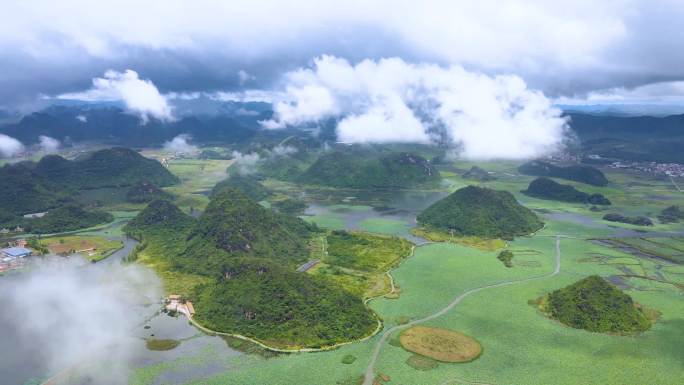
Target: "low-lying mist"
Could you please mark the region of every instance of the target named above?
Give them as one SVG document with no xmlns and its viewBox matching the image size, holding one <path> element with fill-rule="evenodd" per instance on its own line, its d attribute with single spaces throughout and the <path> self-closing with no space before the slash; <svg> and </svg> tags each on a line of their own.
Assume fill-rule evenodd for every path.
<svg viewBox="0 0 684 385">
<path fill-rule="evenodd" d="M 23 383 L 26 379 L 58 374 L 58 378 L 80 379 L 75 384 L 83 381 L 100 384 L 126 384 L 128 371 L 126 367 L 140 341 L 132 337 L 132 330 L 144 322 L 146 315 L 152 313 L 162 294 L 160 282 L 154 273 L 142 266 L 114 263 L 92 264 L 80 258 L 57 258 L 32 261 L 30 272 L 0 278 L 1 299 L 0 326 L 4 336 L 0 351 L 3 358 L 0 362 L 0 372 L 4 375 L 3 383 Z"/>
</svg>

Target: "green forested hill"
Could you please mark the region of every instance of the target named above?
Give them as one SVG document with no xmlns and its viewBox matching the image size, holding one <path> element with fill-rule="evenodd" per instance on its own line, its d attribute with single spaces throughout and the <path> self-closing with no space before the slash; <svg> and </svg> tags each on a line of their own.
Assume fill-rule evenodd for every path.
<svg viewBox="0 0 684 385">
<path fill-rule="evenodd" d="M 67 205 L 48 211 L 42 218 L 28 219 L 24 219 L 22 223 L 24 224 L 26 230 L 32 233 L 40 234 L 65 232 L 90 227 L 109 222 L 113 220 L 112 214 L 101 211 L 89 211 L 75 205 Z"/>
<path fill-rule="evenodd" d="M 461 175 L 465 179 L 469 179 L 484 182 L 490 181 L 496 179 L 496 178 L 491 175 L 485 170 L 477 166 L 472 166 L 471 169 Z"/>
<path fill-rule="evenodd" d="M 159 188 L 152 183 L 145 181 L 139 181 L 128 189 L 126 196 L 126 201 L 133 203 L 148 203 L 158 199 L 171 199 L 172 195 Z"/>
<path fill-rule="evenodd" d="M 596 205 L 611 205 L 611 201 L 601 194 L 590 194 L 577 190 L 574 186 L 560 184 L 548 178 L 542 177 L 536 179 L 530 183 L 527 189 L 522 192 L 529 196 L 542 199 L 552 200 L 575 203 L 582 203 Z"/>
<path fill-rule="evenodd" d="M 225 257 L 248 256 L 276 259 L 285 264 L 292 264 L 305 261 L 309 253 L 307 243 L 315 227 L 298 218 L 277 213 L 260 205 L 238 189 L 225 188 L 218 191 L 211 201 L 188 237 L 189 250 L 187 255 L 194 259 L 193 264 L 197 264 L 199 259 L 204 261 L 200 264 L 217 268 Z"/>
<path fill-rule="evenodd" d="M 131 186 L 144 182 L 159 186 L 166 186 L 178 183 L 178 179 L 155 160 L 145 158 L 133 150 L 121 148 L 113 148 L 97 151 L 79 160 L 71 161 L 56 155 L 45 156 L 38 163 L 26 162 L 5 165 L 0 170 L 0 177 L 3 181 L 3 187 L 0 191 L 0 210 L 16 215 L 46 211 L 60 206 L 70 201 L 75 192 L 86 189 L 116 186 Z"/>
<path fill-rule="evenodd" d="M 235 174 L 216 184 L 212 191 L 211 195 L 214 196 L 221 190 L 225 188 L 232 188 L 240 190 L 252 199 L 256 201 L 261 201 L 267 198 L 272 193 L 257 180 L 251 177 L 238 174 Z"/>
<path fill-rule="evenodd" d="M 552 317 L 569 326 L 594 332 L 609 333 L 632 333 L 641 332 L 649 329 L 651 325 L 650 321 L 640 308 L 634 305 L 632 298 L 598 276 L 590 276 L 571 285 L 548 294 L 546 309 Z"/>
<path fill-rule="evenodd" d="M 139 214 L 125 225 L 124 231 L 135 238 L 142 238 L 164 232 L 183 233 L 189 231 L 194 223 L 194 219 L 190 216 L 182 212 L 179 208 L 169 201 L 161 199 L 152 202 L 144 209 L 138 213 Z"/>
<path fill-rule="evenodd" d="M 119 147 L 100 150 L 82 158 L 74 161 L 67 160 L 57 155 L 49 155 L 41 159 L 35 167 L 36 174 L 54 183 L 63 185 L 68 188 L 75 189 L 88 189 L 106 187 L 131 186 L 137 183 L 145 181 L 160 187 L 170 186 L 179 182 L 178 178 L 173 175 L 156 160 L 146 158 L 131 149 Z"/>
<path fill-rule="evenodd" d="M 596 186 L 606 186 L 608 181 L 604 174 L 599 170 L 590 166 L 578 165 L 563 167 L 542 161 L 532 161 L 519 166 L 518 171 L 523 174 L 535 176 L 552 177 L 585 183 Z"/>
<path fill-rule="evenodd" d="M 308 242 L 317 229 L 297 218 L 277 213 L 263 207 L 237 189 L 225 188 L 219 190 L 212 198 L 204 213 L 196 220 L 183 213 L 169 201 L 154 201 L 126 226 L 125 232 L 142 240 L 163 264 L 176 272 L 200 275 L 210 280 L 195 287 L 190 299 L 194 301 L 197 320 L 215 330 L 254 337 L 275 346 L 285 347 L 305 346 L 314 347 L 362 337 L 374 329 L 376 325 L 374 314 L 364 306 L 361 300 L 325 278 L 296 272 L 297 265 L 309 259 Z"/>
<path fill-rule="evenodd" d="M 298 272 L 271 261 L 253 258 L 239 258 L 231 260 L 222 279 L 213 284 L 202 285 L 196 288 L 195 300 L 196 318 L 203 324 L 215 330 L 239 333 L 257 338 L 273 346 L 290 347 L 300 346 L 314 347 L 352 340 L 368 334 L 377 326 L 373 314 L 363 306 L 361 300 L 325 279 Z"/>
<path fill-rule="evenodd" d="M 315 162 L 298 178 L 299 182 L 342 188 L 368 189 L 397 188 L 409 188 L 436 184 L 440 179 L 439 171 L 423 157 L 409 153 L 393 153 L 378 155 L 371 155 L 365 154 L 361 156 L 352 152 L 333 151 L 324 154 Z"/>
<path fill-rule="evenodd" d="M 70 194 L 59 186 L 35 173 L 34 168 L 35 165 L 29 162 L 15 164 L 7 164 L 0 169 L 0 178 L 3 182 L 0 191 L 0 209 L 12 216 L 17 216 L 29 213 L 43 212 L 48 210 L 70 200 Z"/>
<path fill-rule="evenodd" d="M 477 236 L 489 238 L 511 238 L 515 236 L 529 234 L 541 228 L 543 224 L 531 210 L 519 204 L 511 193 L 473 186 L 468 186 L 457 191 L 430 206 L 419 215 L 417 219 L 419 224 L 426 227 L 443 231 L 453 231 L 456 235 L 469 236 Z"/>
</svg>

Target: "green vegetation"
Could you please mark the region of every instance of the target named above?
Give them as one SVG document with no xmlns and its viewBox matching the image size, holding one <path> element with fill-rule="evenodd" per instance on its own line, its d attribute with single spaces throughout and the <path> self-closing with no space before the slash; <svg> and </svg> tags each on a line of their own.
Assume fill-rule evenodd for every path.
<svg viewBox="0 0 684 385">
<path fill-rule="evenodd" d="M 472 186 L 468 186 L 457 191 L 432 205 L 422 212 L 417 218 L 418 223 L 426 227 L 454 233 L 461 236 L 476 236 L 490 238 L 500 238 L 509 239 L 515 236 L 526 235 L 538 230 L 544 225 L 532 211 L 519 204 L 510 192 Z"/>
<path fill-rule="evenodd" d="M 200 152 L 199 157 L 200 159 L 215 160 L 228 160 L 232 159 L 232 156 L 224 151 L 220 151 L 213 149 L 205 149 Z"/>
<path fill-rule="evenodd" d="M 187 237 L 187 252 L 176 261 L 187 270 L 204 274 L 215 274 L 221 271 L 224 260 L 238 256 L 245 256 L 274 259 L 284 264 L 293 266 L 306 260 L 308 256 L 308 240 L 317 229 L 298 218 L 277 213 L 260 205 L 237 189 L 226 188 L 219 191 L 213 198 Z"/>
<path fill-rule="evenodd" d="M 360 298 L 340 288 L 325 277 L 295 272 L 295 266 L 308 258 L 309 253 L 308 242 L 317 230 L 300 219 L 274 212 L 261 206 L 238 189 L 224 188 L 217 192 L 202 215 L 196 220 L 183 213 L 168 201 L 154 201 L 125 227 L 127 233 L 145 241 L 148 245 L 141 261 L 154 261 L 160 270 L 171 273 L 161 278 L 193 277 L 185 281 L 197 283 L 184 291 L 194 303 L 197 313 L 194 318 L 206 327 L 218 331 L 245 335 L 279 347 L 323 346 L 366 336 L 376 327 L 375 317 L 363 304 Z M 200 281 L 194 277 L 205 277 Z"/>
<path fill-rule="evenodd" d="M 70 208 L 59 211 L 42 221 L 34 221 L 24 223 L 22 215 L 48 211 L 76 203 L 80 192 L 111 187 L 127 187 L 143 181 L 149 181 L 159 186 L 167 186 L 178 182 L 177 178 L 156 161 L 145 158 L 133 150 L 121 148 L 113 148 L 96 151 L 73 161 L 55 155 L 47 155 L 38 162 L 24 162 L 0 167 L 0 177 L 3 181 L 3 187 L 0 191 L 0 224 L 6 227 L 13 226 L 34 227 L 40 232 L 58 232 L 78 229 L 94 222 L 100 223 L 106 221 L 103 214 L 96 218 Z M 62 221 L 66 224 L 66 228 L 56 228 Z"/>
<path fill-rule="evenodd" d="M 152 183 L 145 181 L 140 181 L 129 188 L 126 194 L 126 201 L 133 203 L 148 203 L 160 199 L 171 199 L 172 195 L 160 189 Z"/>
<path fill-rule="evenodd" d="M 363 305 L 360 299 L 337 287 L 322 277 L 299 273 L 267 260 L 252 258 L 235 258 L 225 263 L 223 277 L 215 283 L 198 286 L 193 296 L 196 312 L 195 318 L 205 326 L 218 331 L 238 333 L 257 338 L 273 346 L 284 347 L 317 347 L 360 338 L 375 329 L 376 322 L 373 316 Z"/>
<path fill-rule="evenodd" d="M 481 250 L 493 251 L 501 249 L 506 246 L 506 241 L 496 238 L 485 238 L 474 236 L 461 236 L 452 234 L 444 231 L 432 229 L 428 229 L 424 227 L 415 227 L 410 230 L 411 234 L 425 239 L 432 242 L 449 242 Z"/>
<path fill-rule="evenodd" d="M 439 171 L 423 157 L 409 153 L 393 153 L 378 155 L 370 155 L 360 156 L 351 152 L 334 151 L 329 153 L 325 153 L 298 178 L 300 182 L 340 188 L 371 189 L 398 188 L 409 188 L 434 185 L 440 180 Z"/>
<path fill-rule="evenodd" d="M 638 253 L 646 254 L 654 258 L 663 259 L 679 264 L 684 264 L 684 238 L 676 237 L 659 237 L 655 238 L 617 238 L 603 239 L 600 241 L 628 250 L 631 248 Z"/>
<path fill-rule="evenodd" d="M 353 364 L 357 359 L 355 356 L 351 355 L 345 355 L 342 359 L 341 363 L 348 365 Z"/>
<path fill-rule="evenodd" d="M 520 166 L 517 170 L 521 173 L 527 175 L 547 177 L 553 177 L 580 182 L 596 186 L 606 186 L 608 181 L 604 174 L 599 170 L 590 166 L 579 165 L 563 167 L 554 165 L 550 163 L 542 161 L 531 161 Z"/>
<path fill-rule="evenodd" d="M 555 200 L 564 202 L 589 204 L 596 205 L 611 205 L 611 202 L 601 194 L 590 194 L 577 190 L 574 186 L 560 184 L 546 177 L 540 177 L 531 182 L 528 188 L 522 192 L 529 196 L 541 199 Z"/>
<path fill-rule="evenodd" d="M 157 351 L 165 351 L 174 349 L 180 345 L 180 341 L 172 339 L 160 339 L 150 338 L 146 340 L 146 346 L 148 350 Z"/>
<path fill-rule="evenodd" d="M 141 211 L 131 220 L 125 226 L 124 231 L 129 235 L 140 240 L 147 236 L 170 233 L 175 234 L 187 231 L 194 223 L 194 219 L 184 213 L 168 200 L 155 200 L 148 205 L 145 209 Z"/>
<path fill-rule="evenodd" d="M 472 166 L 470 170 L 462 174 L 461 178 L 465 179 L 476 180 L 481 182 L 485 182 L 497 179 L 491 175 L 485 170 L 477 166 Z"/>
<path fill-rule="evenodd" d="M 267 188 L 262 185 L 259 181 L 252 177 L 238 174 L 233 174 L 228 178 L 216 184 L 212 191 L 211 195 L 214 196 L 221 190 L 227 188 L 233 188 L 239 190 L 252 199 L 256 201 L 261 201 L 269 197 L 271 193 Z"/>
<path fill-rule="evenodd" d="M 684 219 L 684 213 L 679 206 L 669 206 L 661 211 L 661 212 L 658 216 L 659 221 L 664 224 L 673 223 L 678 223 L 679 221 Z"/>
<path fill-rule="evenodd" d="M 413 368 L 417 370 L 424 371 L 428 371 L 436 368 L 439 366 L 439 362 L 431 358 L 416 354 L 415 354 L 406 359 L 406 364 Z"/>
<path fill-rule="evenodd" d="M 35 173 L 45 179 L 68 188 L 77 190 L 121 186 L 131 186 L 142 181 L 146 181 L 160 187 L 170 186 L 180 181 L 158 162 L 144 157 L 135 151 L 127 148 L 115 147 L 114 148 L 99 150 L 73 161 L 68 160 L 56 155 L 48 155 L 41 159 L 35 166 Z"/>
<path fill-rule="evenodd" d="M 32 237 L 28 239 L 27 238 L 27 243 L 28 247 L 34 250 L 34 255 L 44 255 L 49 253 L 50 252 L 46 245 L 42 243 L 38 237 Z"/>
<path fill-rule="evenodd" d="M 296 199 L 287 198 L 285 199 L 279 200 L 272 202 L 272 207 L 276 209 L 280 213 L 291 215 L 303 215 L 308 205 L 304 201 Z"/>
<path fill-rule="evenodd" d="M 386 236 L 375 235 L 357 232 L 351 233 L 344 230 L 333 230 L 327 238 L 328 250 L 328 256 L 325 260 L 326 263 L 344 267 L 368 272 L 385 270 L 402 258 L 408 255 L 411 250 L 411 243 L 403 238 Z"/>
<path fill-rule="evenodd" d="M 508 250 L 503 250 L 498 254 L 497 259 L 499 260 L 508 268 L 514 267 L 512 262 L 514 255 L 512 251 Z"/>
<path fill-rule="evenodd" d="M 562 289 L 556 290 L 549 294 L 545 307 L 550 316 L 571 327 L 601 333 L 631 334 L 646 331 L 651 327 L 651 322 L 644 313 L 641 308 L 635 305 L 632 298 L 598 276 L 590 276 Z"/>
<path fill-rule="evenodd" d="M 614 222 L 618 222 L 623 223 L 640 226 L 653 226 L 653 223 L 650 218 L 643 216 L 629 217 L 621 214 L 615 213 L 609 213 L 603 216 L 603 220 Z"/>
<path fill-rule="evenodd" d="M 38 234 L 57 233 L 71 231 L 90 227 L 105 223 L 111 222 L 114 218 L 112 214 L 101 211 L 88 211 L 77 205 L 67 205 L 49 211 L 43 216 L 39 218 L 25 219 L 23 222 L 27 231 Z"/>
<path fill-rule="evenodd" d="M 70 193 L 52 181 L 42 177 L 35 172 L 35 164 L 30 162 L 21 162 L 16 164 L 5 164 L 0 170 L 0 177 L 3 182 L 3 187 L 0 191 L 0 219 L 3 223 L 18 219 L 20 215 L 30 213 L 43 212 L 56 207 L 70 200 Z"/>
</svg>

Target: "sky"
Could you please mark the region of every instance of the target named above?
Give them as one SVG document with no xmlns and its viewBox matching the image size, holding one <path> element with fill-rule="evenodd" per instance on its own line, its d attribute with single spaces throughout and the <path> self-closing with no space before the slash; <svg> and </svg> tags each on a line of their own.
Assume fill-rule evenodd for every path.
<svg viewBox="0 0 684 385">
<path fill-rule="evenodd" d="M 537 147 L 558 146 L 566 129 L 553 105 L 640 104 L 684 106 L 684 27 L 684 2 L 673 0 L 623 0 L 554 2 L 538 0 L 422 1 L 387 0 L 361 1 L 300 0 L 296 1 L 255 0 L 250 2 L 157 0 L 139 1 L 36 0 L 14 1 L 0 1 L 0 108 L 28 112 L 58 99 L 120 102 L 128 111 L 139 116 L 142 124 L 153 118 L 169 122 L 178 119 L 178 103 L 203 97 L 216 101 L 235 100 L 262 100 L 274 103 L 275 117 L 261 124 L 268 129 L 310 124 L 329 118 L 339 119 L 338 134 L 344 141 L 365 142 L 396 140 L 426 143 L 441 135 L 467 148 L 474 144 L 473 157 L 488 156 L 481 148 L 489 135 L 501 135 L 522 149 L 516 156 L 538 154 Z M 368 126 L 379 127 L 377 134 L 359 128 Z M 464 129 L 473 126 L 476 133 Z"/>
<path fill-rule="evenodd" d="M 163 92 L 220 91 L 248 88 L 269 88 L 279 81 L 283 73 L 304 66 L 321 55 L 334 55 L 353 62 L 397 56 L 407 61 L 462 66 L 467 69 L 492 75 L 511 74 L 520 76 L 532 87 L 552 96 L 580 97 L 591 91 L 628 89 L 652 83 L 684 80 L 684 30 L 678 26 L 684 18 L 684 2 L 672 0 L 641 1 L 631 0 L 583 1 L 577 0 L 558 6 L 555 2 L 498 0 L 464 1 L 336 1 L 322 0 L 229 2 L 217 0 L 181 1 L 177 0 L 137 1 L 38 0 L 0 1 L 0 99 L 4 105 L 30 104 L 40 95 L 55 95 L 86 90 L 94 78 L 103 77 L 108 70 L 124 73 L 131 69 L 152 82 Z"/>
</svg>

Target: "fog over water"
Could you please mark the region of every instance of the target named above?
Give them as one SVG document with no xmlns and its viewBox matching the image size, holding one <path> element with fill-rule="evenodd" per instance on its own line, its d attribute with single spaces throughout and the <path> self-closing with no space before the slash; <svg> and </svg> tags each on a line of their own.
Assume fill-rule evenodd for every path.
<svg viewBox="0 0 684 385">
<path fill-rule="evenodd" d="M 127 384 L 127 364 L 141 341 L 132 337 L 131 331 L 143 322 L 148 315 L 155 311 L 162 295 L 161 285 L 154 272 L 138 265 L 124 265 L 120 263 L 92 264 L 79 257 L 52 257 L 43 259 L 33 258 L 30 271 L 0 278 L 0 307 L 0 329 L 3 335 L 0 347 L 0 371 L 3 375 L 2 384 L 22 384 L 31 379 L 42 379 L 59 373 L 76 374 L 81 378 L 91 378 L 96 384 Z"/>
</svg>

